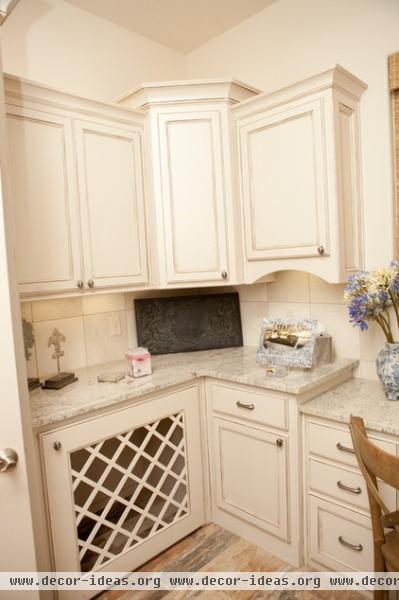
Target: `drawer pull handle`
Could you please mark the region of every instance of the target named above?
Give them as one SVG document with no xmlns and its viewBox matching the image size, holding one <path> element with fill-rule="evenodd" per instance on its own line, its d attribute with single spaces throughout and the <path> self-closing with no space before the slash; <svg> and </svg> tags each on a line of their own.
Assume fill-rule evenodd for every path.
<svg viewBox="0 0 399 600">
<path fill-rule="evenodd" d="M 353 448 L 347 447 L 343 445 L 339 442 L 336 445 L 337 449 L 341 451 L 353 454 L 355 454 L 355 450 Z"/>
<path fill-rule="evenodd" d="M 344 546 L 352 549 L 356 551 L 360 552 L 363 550 L 363 546 L 360 544 L 354 544 L 347 541 L 341 536 L 339 536 L 338 539 L 339 543 Z"/>
<path fill-rule="evenodd" d="M 354 487 L 348 486 L 344 484 L 340 481 L 337 481 L 337 484 L 338 488 L 342 489 L 342 490 L 350 492 L 357 495 L 361 494 L 362 491 L 360 487 Z"/>
<path fill-rule="evenodd" d="M 246 404 L 239 401 L 237 401 L 236 404 L 237 407 L 242 408 L 247 410 L 251 410 L 251 411 L 255 409 L 255 405 L 251 403 L 252 404 Z"/>
</svg>

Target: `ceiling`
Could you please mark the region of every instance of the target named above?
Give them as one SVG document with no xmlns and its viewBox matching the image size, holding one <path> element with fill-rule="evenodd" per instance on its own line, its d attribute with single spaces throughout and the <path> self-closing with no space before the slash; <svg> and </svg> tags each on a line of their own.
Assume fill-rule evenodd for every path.
<svg viewBox="0 0 399 600">
<path fill-rule="evenodd" d="M 183 53 L 187 53 L 271 4 L 277 0 L 66 0 L 71 4 L 123 27 Z"/>
</svg>

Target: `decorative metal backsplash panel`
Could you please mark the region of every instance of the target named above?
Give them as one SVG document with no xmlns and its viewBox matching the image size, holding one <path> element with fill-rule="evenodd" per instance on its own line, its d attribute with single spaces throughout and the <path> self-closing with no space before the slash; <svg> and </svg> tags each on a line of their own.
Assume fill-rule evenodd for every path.
<svg viewBox="0 0 399 600">
<path fill-rule="evenodd" d="M 135 309 L 138 344 L 147 348 L 153 354 L 162 354 L 242 346 L 243 342 L 239 298 L 237 293 L 221 293 L 221 294 L 186 296 L 135 300 Z"/>
</svg>

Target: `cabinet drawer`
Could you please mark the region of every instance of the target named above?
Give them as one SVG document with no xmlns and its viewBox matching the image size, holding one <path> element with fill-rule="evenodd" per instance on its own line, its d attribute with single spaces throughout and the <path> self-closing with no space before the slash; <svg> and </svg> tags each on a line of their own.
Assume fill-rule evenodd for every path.
<svg viewBox="0 0 399 600">
<path fill-rule="evenodd" d="M 283 398 L 252 388 L 233 386 L 211 382 L 208 387 L 212 410 L 239 418 L 282 429 L 288 429 L 287 416 L 287 400 Z"/>
<path fill-rule="evenodd" d="M 327 495 L 334 499 L 347 503 L 352 504 L 357 507 L 368 512 L 369 506 L 367 491 L 367 486 L 361 473 L 322 462 L 311 458 L 309 461 L 309 486 L 311 490 Z M 381 488 L 384 501 L 391 510 L 396 510 L 396 491 L 391 487 L 383 484 Z"/>
<path fill-rule="evenodd" d="M 355 570 L 360 571 L 373 571 L 373 543 L 370 519 L 358 513 L 329 502 L 310 496 L 310 558 L 332 570 L 339 571 Z"/>
<path fill-rule="evenodd" d="M 338 427 L 334 427 L 309 421 L 308 424 L 307 435 L 309 452 L 315 455 L 339 462 L 348 465 L 358 467 L 348 426 Z M 370 440 L 385 451 L 390 453 L 396 455 L 396 444 L 370 436 Z"/>
</svg>

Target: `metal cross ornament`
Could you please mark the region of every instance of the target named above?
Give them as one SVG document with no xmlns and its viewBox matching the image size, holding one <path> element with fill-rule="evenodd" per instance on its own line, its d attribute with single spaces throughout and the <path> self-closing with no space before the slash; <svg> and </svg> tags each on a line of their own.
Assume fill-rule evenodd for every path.
<svg viewBox="0 0 399 600">
<path fill-rule="evenodd" d="M 48 341 L 48 347 L 54 346 L 54 351 L 51 357 L 57 361 L 57 370 L 60 374 L 60 358 L 64 356 L 64 352 L 61 348 L 61 343 L 66 343 L 66 336 L 57 329 L 59 328 L 54 328 L 53 332 Z"/>
</svg>

